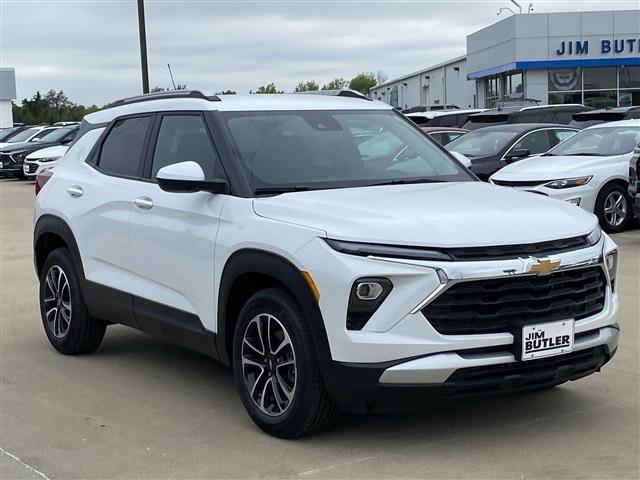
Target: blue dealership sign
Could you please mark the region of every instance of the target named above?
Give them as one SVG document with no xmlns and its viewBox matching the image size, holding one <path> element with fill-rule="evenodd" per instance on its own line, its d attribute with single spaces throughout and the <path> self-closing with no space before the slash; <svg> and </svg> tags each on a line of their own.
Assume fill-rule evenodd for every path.
<svg viewBox="0 0 640 480">
<path fill-rule="evenodd" d="M 596 43 L 598 44 L 593 46 L 594 41 L 590 46 L 590 40 L 565 40 L 561 41 L 560 45 L 555 51 L 556 55 L 560 56 L 577 55 L 587 55 L 597 53 L 592 48 L 597 48 L 600 54 L 607 54 L 611 53 L 618 54 L 624 53 L 637 55 L 640 54 L 640 38 L 625 38 L 623 39 L 603 39 Z"/>
</svg>

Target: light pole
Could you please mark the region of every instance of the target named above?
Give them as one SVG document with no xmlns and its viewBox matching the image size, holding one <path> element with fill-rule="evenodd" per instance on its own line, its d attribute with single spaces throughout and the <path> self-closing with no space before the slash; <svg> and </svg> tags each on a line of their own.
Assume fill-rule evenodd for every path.
<svg viewBox="0 0 640 480">
<path fill-rule="evenodd" d="M 140 43 L 141 66 L 142 74 L 142 79 L 143 93 L 149 93 L 149 88 L 148 65 L 147 58 L 146 35 L 144 8 L 144 0 L 137 0 L 138 10 L 139 37 Z"/>
</svg>

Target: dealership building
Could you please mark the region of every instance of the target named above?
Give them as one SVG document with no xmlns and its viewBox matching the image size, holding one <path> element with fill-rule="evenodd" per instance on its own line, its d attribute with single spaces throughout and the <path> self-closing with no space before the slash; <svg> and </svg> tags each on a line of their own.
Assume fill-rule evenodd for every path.
<svg viewBox="0 0 640 480">
<path fill-rule="evenodd" d="M 0 68 L 0 128 L 12 127 L 13 123 L 12 106 L 12 101 L 16 99 L 16 91 L 15 70 L 12 68 Z"/>
<path fill-rule="evenodd" d="M 497 100 L 527 98 L 539 100 L 542 104 L 579 103 L 595 107 L 606 107 L 640 105 L 640 10 L 516 14 L 472 34 L 467 37 L 466 55 L 381 84 L 371 90 L 371 97 L 401 108 L 454 104 L 462 108 L 491 108 Z"/>
</svg>

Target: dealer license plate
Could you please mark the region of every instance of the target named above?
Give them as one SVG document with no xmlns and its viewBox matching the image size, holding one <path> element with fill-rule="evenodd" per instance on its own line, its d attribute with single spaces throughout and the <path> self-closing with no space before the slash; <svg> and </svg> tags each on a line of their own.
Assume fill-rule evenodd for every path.
<svg viewBox="0 0 640 480">
<path fill-rule="evenodd" d="M 574 319 L 556 322 L 524 326 L 522 330 L 522 360 L 530 360 L 538 358 L 548 357 L 572 352 L 574 341 Z"/>
</svg>

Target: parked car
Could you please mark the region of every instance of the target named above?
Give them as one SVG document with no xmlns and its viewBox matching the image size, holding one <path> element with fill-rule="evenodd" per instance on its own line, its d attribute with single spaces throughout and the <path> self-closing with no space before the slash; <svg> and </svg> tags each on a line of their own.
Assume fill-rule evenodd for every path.
<svg viewBox="0 0 640 480">
<path fill-rule="evenodd" d="M 432 138 L 442 145 L 445 145 L 458 138 L 469 131 L 464 129 L 459 128 L 447 127 L 423 127 L 422 130 L 426 133 Z"/>
<path fill-rule="evenodd" d="M 8 143 L 11 138 L 12 137 L 25 130 L 30 127 L 22 126 L 16 126 L 12 127 L 5 128 L 0 131 L 0 145 Z"/>
<path fill-rule="evenodd" d="M 493 108 L 499 109 L 507 107 L 521 107 L 536 106 L 540 105 L 541 101 L 536 99 L 526 98 L 503 98 L 493 104 Z"/>
<path fill-rule="evenodd" d="M 27 155 L 26 156 L 23 163 L 23 174 L 25 178 L 35 178 L 39 173 L 53 168 L 68 149 L 69 145 L 57 145 L 37 150 Z"/>
<path fill-rule="evenodd" d="M 421 106 L 416 106 L 401 110 L 402 113 L 406 114 L 413 113 L 417 113 L 429 111 L 456 110 L 460 108 L 458 105 L 452 104 L 433 104 L 435 105 Z"/>
<path fill-rule="evenodd" d="M 20 178 L 24 178 L 24 160 L 29 154 L 47 147 L 59 145 L 67 145 L 72 142 L 80 126 L 69 126 L 67 127 L 56 127 L 53 131 L 49 132 L 40 139 L 24 142 L 11 144 L 0 149 L 0 174 L 7 176 L 16 176 Z"/>
<path fill-rule="evenodd" d="M 562 105 L 552 105 L 521 107 L 511 107 L 500 109 L 487 110 L 481 113 L 470 115 L 463 128 L 470 130 L 496 125 L 518 123 L 550 123 L 568 125 L 573 119 L 573 115 L 580 112 L 590 111 L 594 109 L 578 104 L 566 104 Z"/>
<path fill-rule="evenodd" d="M 15 144 L 29 142 L 35 142 L 41 140 L 50 133 L 61 127 L 47 126 L 38 126 L 34 127 L 30 127 L 23 130 L 0 143 L 0 149 Z"/>
<path fill-rule="evenodd" d="M 485 111 L 482 109 L 461 109 L 459 110 L 455 110 L 435 112 L 429 112 L 420 114 L 416 113 L 417 114 L 406 115 L 415 123 L 422 127 L 452 127 L 461 128 L 467 121 L 470 115 Z"/>
<path fill-rule="evenodd" d="M 582 129 L 594 125 L 607 122 L 618 121 L 629 119 L 640 119 L 640 106 L 634 106 L 632 107 L 621 107 L 606 109 L 593 110 L 591 111 L 578 113 L 573 115 L 570 125 Z"/>
<path fill-rule="evenodd" d="M 505 167 L 491 177 L 491 182 L 497 185 L 508 186 L 537 193 L 572 203 L 596 214 L 603 229 L 609 232 L 619 232 L 627 228 L 632 218 L 632 203 L 628 194 L 629 178 L 629 165 L 635 147 L 640 141 L 640 120 L 628 120 L 597 125 L 586 128 L 540 157 L 530 158 Z"/>
<path fill-rule="evenodd" d="M 447 150 L 459 152 L 469 158 L 472 163 L 471 170 L 481 179 L 486 181 L 494 173 L 506 165 L 530 156 L 543 153 L 567 138 L 576 133 L 579 129 L 555 124 L 508 124 L 488 127 L 470 132 L 446 145 Z"/>
<path fill-rule="evenodd" d="M 633 208 L 634 217 L 640 222 L 640 143 L 635 149 L 629 164 L 629 187 L 628 191 Z"/>
<path fill-rule="evenodd" d="M 131 326 L 204 353 L 232 366 L 240 397 L 251 418 L 265 432 L 290 439 L 326 428 L 341 407 L 352 410 L 392 409 L 409 404 L 422 405 L 427 396 L 544 389 L 597 372 L 614 355 L 618 343 L 616 274 L 617 248 L 592 215 L 567 204 L 481 183 L 447 153 L 388 105 L 366 99 L 292 94 L 209 96 L 193 90 L 135 97 L 85 117 L 79 137 L 54 169 L 37 175 L 33 243 L 43 327 L 53 348 L 66 355 L 84 354 L 97 349 L 111 321 Z M 363 157 L 352 135 L 365 129 L 400 141 L 400 148 L 389 155 Z"/>
</svg>

